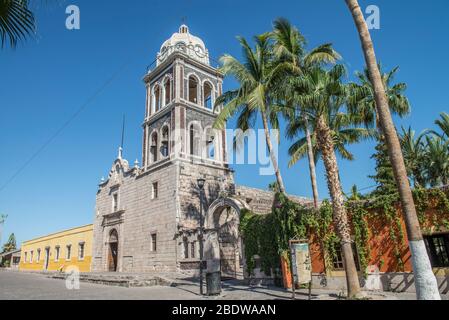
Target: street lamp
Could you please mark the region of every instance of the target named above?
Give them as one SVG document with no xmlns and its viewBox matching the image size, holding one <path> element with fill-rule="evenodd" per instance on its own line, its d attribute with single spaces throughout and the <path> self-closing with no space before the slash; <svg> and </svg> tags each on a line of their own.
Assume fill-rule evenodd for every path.
<svg viewBox="0 0 449 320">
<path fill-rule="evenodd" d="M 203 250 L 204 252 L 203 245 L 203 236 L 204 228 L 203 211 L 203 194 L 205 182 L 205 179 L 201 178 L 199 178 L 198 180 L 197 178 L 197 183 L 200 193 L 200 233 L 199 238 L 200 236 L 200 244 L 199 242 L 200 248 L 200 294 L 203 295 Z"/>
</svg>

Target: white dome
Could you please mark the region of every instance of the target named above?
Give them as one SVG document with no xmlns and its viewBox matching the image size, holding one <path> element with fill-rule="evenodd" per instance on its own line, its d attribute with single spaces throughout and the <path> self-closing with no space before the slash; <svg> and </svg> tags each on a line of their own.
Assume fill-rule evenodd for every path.
<svg viewBox="0 0 449 320">
<path fill-rule="evenodd" d="M 163 62 L 169 56 L 174 52 L 182 52 L 186 54 L 190 57 L 205 64 L 209 65 L 209 55 L 208 51 L 205 46 L 204 42 L 199 38 L 189 33 L 189 28 L 185 25 L 181 25 L 178 32 L 173 34 L 170 39 L 166 40 L 161 47 L 160 51 L 157 56 L 157 65 Z"/>
</svg>

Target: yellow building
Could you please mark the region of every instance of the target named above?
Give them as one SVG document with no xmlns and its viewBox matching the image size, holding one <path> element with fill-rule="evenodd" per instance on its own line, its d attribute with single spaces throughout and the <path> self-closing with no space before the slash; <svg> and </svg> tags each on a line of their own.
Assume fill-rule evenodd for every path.
<svg viewBox="0 0 449 320">
<path fill-rule="evenodd" d="M 93 225 L 88 225 L 79 227 L 48 235 L 24 242 L 22 246 L 21 258 L 19 270 L 34 271 L 60 271 L 72 266 L 78 267 L 80 272 L 89 272 L 91 269 L 92 251 L 93 231 Z"/>
</svg>

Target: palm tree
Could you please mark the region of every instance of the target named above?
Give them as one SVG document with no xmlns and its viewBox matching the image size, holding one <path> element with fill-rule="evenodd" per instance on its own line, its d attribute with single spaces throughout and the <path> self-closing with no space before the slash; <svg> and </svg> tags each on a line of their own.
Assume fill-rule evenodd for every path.
<svg viewBox="0 0 449 320">
<path fill-rule="evenodd" d="M 351 243 L 350 229 L 346 210 L 344 202 L 344 195 L 342 191 L 336 153 L 335 135 L 331 129 L 332 121 L 329 115 L 335 115 L 336 121 L 341 121 L 343 127 L 349 128 L 355 122 L 352 115 L 338 112 L 345 105 L 348 89 L 341 81 L 346 72 L 343 66 L 337 65 L 330 70 L 326 71 L 318 67 L 313 68 L 306 74 L 292 81 L 292 90 L 296 93 L 294 99 L 302 106 L 302 110 L 311 121 L 312 131 L 316 136 L 316 144 L 320 151 L 325 168 L 328 187 L 332 201 L 334 222 L 337 234 L 340 238 L 345 268 L 348 292 L 348 297 L 354 297 L 359 295 L 360 291 L 360 286 Z"/>
<path fill-rule="evenodd" d="M 327 117 L 336 152 L 344 159 L 352 161 L 354 158 L 353 154 L 346 148 L 347 145 L 357 143 L 374 135 L 372 130 L 365 128 L 352 128 L 354 117 L 344 113 L 340 112 L 340 110 L 334 108 L 327 110 Z M 307 138 L 304 136 L 295 141 L 292 145 L 289 150 L 290 159 L 289 166 L 292 166 L 306 156 L 308 148 Z M 287 125 L 287 137 L 292 138 L 297 137 L 300 133 L 305 131 L 304 117 L 294 119 Z M 318 149 L 316 132 L 312 132 L 310 135 L 311 144 L 314 155 L 314 164 L 322 154 L 319 148 Z M 317 118 L 309 118 L 310 128 L 315 128 L 316 126 L 315 122 Z"/>
<path fill-rule="evenodd" d="M 356 72 L 357 83 L 349 83 L 350 92 L 348 100 L 348 106 L 351 113 L 356 113 L 360 115 L 363 122 L 367 127 L 375 126 L 379 131 L 375 136 L 377 141 L 376 152 L 372 157 L 376 162 L 376 175 L 370 176 L 377 184 L 377 188 L 370 194 L 374 197 L 396 193 L 397 187 L 395 182 L 393 170 L 388 155 L 388 150 L 382 130 L 380 125 L 379 116 L 376 110 L 375 95 L 374 89 L 370 81 L 368 68 L 365 68 L 363 72 Z M 402 117 L 410 113 L 410 106 L 408 100 L 403 93 L 407 87 L 405 83 L 393 84 L 394 77 L 399 68 L 397 67 L 387 73 L 383 73 L 381 65 L 377 64 L 382 76 L 382 80 L 389 103 L 390 111 Z"/>
<path fill-rule="evenodd" d="M 392 164 L 396 182 L 399 191 L 409 242 L 409 246 L 412 256 L 415 278 L 415 285 L 418 299 L 430 299 L 441 300 L 436 279 L 431 267 L 419 223 L 403 156 L 401 151 L 399 139 L 393 122 L 389 108 L 388 101 L 382 81 L 382 77 L 377 65 L 377 61 L 372 40 L 365 20 L 361 9 L 357 0 L 345 0 L 349 10 L 351 13 L 359 35 L 369 73 L 369 78 L 374 87 L 377 114 L 379 115 L 379 122 L 387 144 L 390 160 Z"/>
<path fill-rule="evenodd" d="M 369 72 L 366 67 L 363 72 L 356 72 L 356 77 L 359 83 L 350 83 L 349 87 L 351 91 L 348 101 L 348 106 L 351 110 L 352 113 L 362 114 L 364 122 L 368 125 L 374 125 L 380 132 L 382 131 L 380 123 L 379 115 L 376 109 L 375 92 L 372 84 L 370 80 Z M 383 85 L 388 101 L 388 103 L 391 113 L 404 117 L 410 113 L 410 105 L 408 100 L 404 93 L 407 87 L 406 83 L 398 83 L 393 85 L 393 80 L 400 67 L 395 67 L 389 72 L 383 74 L 382 66 L 378 63 L 379 72 L 380 70 Z M 384 140 L 382 133 L 379 138 L 380 142 Z"/>
<path fill-rule="evenodd" d="M 18 42 L 25 39 L 35 32 L 35 21 L 33 12 L 29 8 L 29 0 L 2 0 L 0 3 L 0 37 L 2 49 L 8 41 L 12 48 L 16 47 Z"/>
<path fill-rule="evenodd" d="M 448 114 L 444 112 L 442 113 L 441 114 L 441 119 L 436 120 L 435 123 L 441 130 L 444 133 L 442 134 L 438 133 L 434 131 L 432 131 L 434 134 L 443 138 L 449 139 L 449 114 Z"/>
<path fill-rule="evenodd" d="M 427 149 L 425 157 L 426 160 L 427 174 L 429 182 L 432 187 L 436 187 L 445 185 L 449 185 L 449 140 L 445 140 L 441 137 L 437 136 L 426 136 L 427 145 Z"/>
<path fill-rule="evenodd" d="M 410 126 L 407 130 L 402 126 L 402 132 L 400 136 L 401 145 L 402 151 L 404 155 L 405 163 L 411 179 L 414 183 L 414 187 L 425 187 L 427 184 L 426 178 L 424 174 L 426 170 L 426 166 L 425 162 L 426 158 L 426 146 L 423 141 L 428 133 L 427 131 L 422 132 L 418 137 L 415 137 L 415 133 Z"/>
<path fill-rule="evenodd" d="M 305 39 L 296 27 L 292 26 L 289 21 L 283 18 L 278 18 L 274 23 L 274 29 L 271 35 L 275 41 L 274 48 L 276 57 L 279 63 L 288 64 L 289 77 L 297 77 L 307 72 L 311 67 L 327 63 L 334 63 L 342 57 L 333 49 L 331 44 L 324 44 L 317 47 L 308 52 L 305 50 L 306 43 Z M 305 132 L 305 140 L 307 143 L 306 147 L 315 208 L 318 208 L 319 202 L 319 197 L 316 176 L 315 162 L 314 157 L 312 141 L 308 122 L 307 118 L 300 108 L 295 108 L 288 114 L 288 118 L 302 124 Z M 301 117 L 301 121 L 296 121 L 297 117 Z M 290 93 L 286 92 L 287 100 Z"/>
<path fill-rule="evenodd" d="M 223 104 L 224 105 L 217 118 L 214 124 L 214 128 L 223 128 L 227 120 L 237 113 L 239 113 L 237 125 L 243 132 L 254 126 L 257 115 L 261 115 L 268 150 L 272 162 L 280 192 L 285 194 L 285 188 L 278 164 L 276 156 L 273 151 L 273 147 L 270 135 L 270 124 L 274 129 L 278 129 L 278 122 L 277 115 L 273 110 L 276 98 L 276 91 L 278 88 L 275 84 L 275 80 L 282 69 L 282 66 L 275 66 L 273 62 L 273 57 L 269 34 L 263 34 L 255 37 L 256 46 L 254 51 L 243 37 L 239 37 L 238 39 L 243 49 L 243 63 L 239 62 L 236 58 L 226 54 L 220 58 L 222 64 L 221 71 L 228 76 L 234 76 L 239 83 L 239 89 L 226 92 L 216 100 L 215 108 Z"/>
</svg>

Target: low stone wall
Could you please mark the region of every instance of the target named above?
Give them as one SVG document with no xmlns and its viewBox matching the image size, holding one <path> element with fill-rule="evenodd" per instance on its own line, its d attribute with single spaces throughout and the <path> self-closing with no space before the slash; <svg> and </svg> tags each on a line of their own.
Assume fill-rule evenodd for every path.
<svg viewBox="0 0 449 320">
<path fill-rule="evenodd" d="M 368 291 L 378 291 L 402 293 L 403 292 L 412 293 L 416 292 L 414 284 L 414 275 L 411 273 L 401 273 L 385 273 L 377 275 L 369 275 L 366 279 L 362 278 L 360 282 L 363 290 Z M 312 289 L 324 289 L 346 291 L 346 278 L 343 276 L 328 276 L 321 274 L 314 274 L 312 280 Z M 449 274 L 447 275 L 438 275 L 436 276 L 441 295 L 442 294 L 449 294 Z"/>
</svg>

